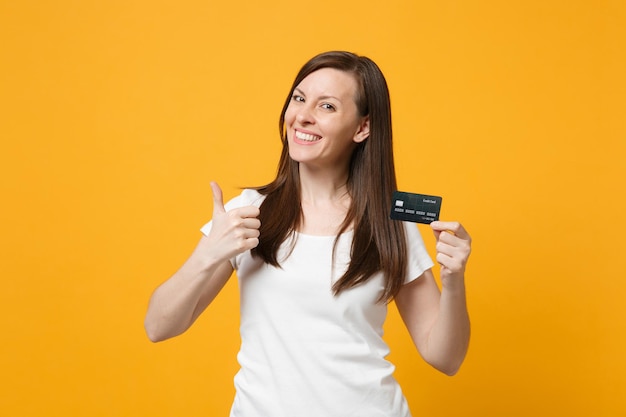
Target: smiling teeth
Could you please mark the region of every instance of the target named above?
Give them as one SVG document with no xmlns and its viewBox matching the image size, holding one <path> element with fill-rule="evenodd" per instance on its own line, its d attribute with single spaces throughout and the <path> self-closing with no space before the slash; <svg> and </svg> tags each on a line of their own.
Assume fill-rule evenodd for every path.
<svg viewBox="0 0 626 417">
<path fill-rule="evenodd" d="M 319 140 L 320 138 L 319 136 L 308 134 L 298 131 L 296 131 L 295 134 L 296 138 L 297 138 L 304 141 L 311 142 Z"/>
</svg>

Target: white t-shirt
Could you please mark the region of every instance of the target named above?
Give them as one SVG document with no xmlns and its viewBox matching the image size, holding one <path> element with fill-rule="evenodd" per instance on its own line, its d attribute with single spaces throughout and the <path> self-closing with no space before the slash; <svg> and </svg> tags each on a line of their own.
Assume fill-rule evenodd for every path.
<svg viewBox="0 0 626 417">
<path fill-rule="evenodd" d="M 235 378 L 236 395 L 230 417 L 410 417 L 410 412 L 402 391 L 393 376 L 395 367 L 385 359 L 390 350 L 382 338 L 382 328 L 387 312 L 387 304 L 377 302 L 384 288 L 383 274 L 376 274 L 363 284 L 334 296 L 331 289 L 333 284 L 346 270 L 350 257 L 350 246 L 353 235 L 351 231 L 340 235 L 333 269 L 332 254 L 335 236 L 315 236 L 296 233 L 294 250 L 289 254 L 289 240 L 279 252 L 280 269 L 252 257 L 249 250 L 230 260 L 238 275 L 241 301 L 241 347 L 237 358 L 241 367 Z M 416 226 L 405 222 L 409 252 L 406 282 L 411 281 L 433 266 Z M 225 206 L 227 210 L 248 205 L 259 206 L 265 197 L 253 190 L 245 190 Z M 209 234 L 211 222 L 202 228 L 202 233 Z"/>
</svg>

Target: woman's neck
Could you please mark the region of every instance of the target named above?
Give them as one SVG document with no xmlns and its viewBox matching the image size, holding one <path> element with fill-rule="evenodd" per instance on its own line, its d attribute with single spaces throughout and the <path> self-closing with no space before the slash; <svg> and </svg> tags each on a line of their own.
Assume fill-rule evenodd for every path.
<svg viewBox="0 0 626 417">
<path fill-rule="evenodd" d="M 301 203 L 303 219 L 298 231 L 305 234 L 318 235 L 336 235 L 340 230 L 350 206 L 351 200 L 347 186 L 347 172 L 341 176 L 328 171 L 318 172 L 312 172 L 307 169 L 300 169 Z"/>
<path fill-rule="evenodd" d="M 344 201 L 349 198 L 347 186 L 348 174 L 347 170 L 332 170 L 324 169 L 317 170 L 301 165 L 300 170 L 301 201 L 316 205 L 316 204 L 335 203 Z"/>
</svg>

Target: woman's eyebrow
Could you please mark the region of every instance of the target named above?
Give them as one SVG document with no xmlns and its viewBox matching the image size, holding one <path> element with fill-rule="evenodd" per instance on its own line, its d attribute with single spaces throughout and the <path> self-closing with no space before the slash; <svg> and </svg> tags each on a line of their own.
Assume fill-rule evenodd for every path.
<svg viewBox="0 0 626 417">
<path fill-rule="evenodd" d="M 318 99 L 323 100 L 329 99 L 333 99 L 339 102 L 341 102 L 342 101 L 338 98 L 334 96 L 330 95 L 323 95 L 319 97 L 318 98 Z M 296 87 L 295 89 L 294 87 L 294 91 L 301 95 L 306 97 L 306 95 L 303 91 Z"/>
</svg>

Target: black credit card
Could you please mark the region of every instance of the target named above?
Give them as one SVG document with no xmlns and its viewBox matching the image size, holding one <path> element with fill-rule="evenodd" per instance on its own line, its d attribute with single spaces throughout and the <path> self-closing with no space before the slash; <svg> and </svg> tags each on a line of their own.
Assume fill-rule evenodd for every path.
<svg viewBox="0 0 626 417">
<path fill-rule="evenodd" d="M 414 222 L 419 223 L 428 224 L 439 219 L 442 201 L 442 197 L 436 196 L 395 191 L 393 195 L 390 215 L 391 219 Z"/>
</svg>

